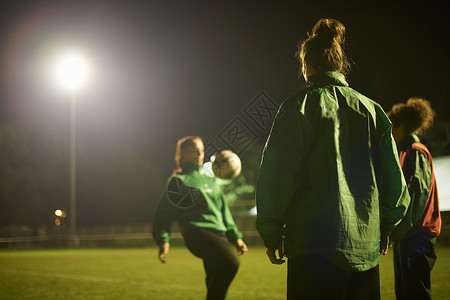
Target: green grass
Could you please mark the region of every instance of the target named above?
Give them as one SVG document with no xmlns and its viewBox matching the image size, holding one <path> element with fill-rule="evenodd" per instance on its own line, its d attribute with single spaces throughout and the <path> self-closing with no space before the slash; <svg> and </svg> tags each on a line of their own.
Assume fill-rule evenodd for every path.
<svg viewBox="0 0 450 300">
<path fill-rule="evenodd" d="M 204 273 L 201 260 L 194 257 L 183 247 L 173 247 L 168 256 L 166 265 L 157 261 L 157 248 L 135 249 L 88 249 L 66 250 L 32 250 L 0 251 L 0 299 L 7 299 L 204 299 L 206 292 L 204 284 Z M 279 266 L 271 265 L 267 259 L 263 247 L 251 247 L 248 254 L 240 258 L 241 267 L 228 292 L 228 299 L 285 299 L 286 283 L 286 264 Z M 432 274 L 433 299 L 450 299 L 450 248 L 441 246 L 437 248 L 438 259 Z M 391 253 L 382 258 L 380 266 L 382 299 L 395 299 Z"/>
</svg>

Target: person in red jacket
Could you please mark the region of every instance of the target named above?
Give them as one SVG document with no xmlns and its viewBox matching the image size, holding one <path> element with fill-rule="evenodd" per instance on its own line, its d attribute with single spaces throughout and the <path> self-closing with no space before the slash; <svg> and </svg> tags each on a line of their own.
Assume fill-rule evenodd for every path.
<svg viewBox="0 0 450 300">
<path fill-rule="evenodd" d="M 431 290 L 430 273 L 436 261 L 436 256 L 434 245 L 441 229 L 441 219 L 436 181 L 433 169 L 432 157 L 426 146 L 422 144 L 416 134 L 421 134 L 433 124 L 435 113 L 427 99 L 415 98 L 410 98 L 407 102 L 394 105 L 388 115 L 393 125 L 392 133 L 397 145 L 399 153 L 399 159 L 411 198 L 411 202 L 406 215 L 391 236 L 394 241 L 394 256 L 395 290 L 397 299 L 431 299 Z"/>
</svg>

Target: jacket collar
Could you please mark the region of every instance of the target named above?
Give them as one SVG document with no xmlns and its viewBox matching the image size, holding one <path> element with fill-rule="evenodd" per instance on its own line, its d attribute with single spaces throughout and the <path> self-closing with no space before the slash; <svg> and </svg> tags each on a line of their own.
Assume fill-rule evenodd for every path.
<svg viewBox="0 0 450 300">
<path fill-rule="evenodd" d="M 306 86 L 309 88 L 318 88 L 330 85 L 333 85 L 348 86 L 348 82 L 347 84 L 345 77 L 342 73 L 329 71 L 330 72 L 326 72 L 318 74 L 313 75 L 308 77 L 308 81 L 306 82 Z"/>
<path fill-rule="evenodd" d="M 190 173 L 194 171 L 198 171 L 202 168 L 200 167 L 202 166 L 190 163 L 183 163 L 181 167 L 182 167 L 182 169 L 181 173 L 186 174 L 186 173 Z"/>
<path fill-rule="evenodd" d="M 417 135 L 413 134 L 410 135 L 406 137 L 398 144 L 398 148 L 399 150 L 403 150 L 408 148 L 414 143 L 420 143 L 420 140 Z"/>
</svg>

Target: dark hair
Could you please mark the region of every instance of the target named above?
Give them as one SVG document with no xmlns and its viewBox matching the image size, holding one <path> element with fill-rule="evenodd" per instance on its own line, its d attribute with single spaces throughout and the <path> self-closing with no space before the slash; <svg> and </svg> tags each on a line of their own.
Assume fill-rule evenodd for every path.
<svg viewBox="0 0 450 300">
<path fill-rule="evenodd" d="M 346 76 L 350 70 L 350 63 L 346 56 L 344 51 L 345 35 L 345 27 L 341 22 L 334 19 L 320 19 L 314 26 L 311 33 L 306 40 L 299 42 L 296 55 L 302 64 L 308 65 L 320 72 L 333 71 L 339 71 Z"/>
<path fill-rule="evenodd" d="M 407 100 L 406 104 L 402 103 L 395 104 L 392 108 L 388 115 L 390 119 L 394 126 L 398 126 L 402 124 L 405 128 L 407 134 L 415 133 L 420 134 L 432 126 L 434 119 L 435 115 L 435 111 L 433 110 L 429 101 L 423 98 L 411 98 Z"/>
<path fill-rule="evenodd" d="M 187 136 L 178 140 L 177 143 L 175 155 L 174 159 L 176 163 L 177 167 L 177 168 L 173 170 L 173 174 L 174 174 L 181 171 L 182 170 L 181 165 L 181 160 L 183 151 L 187 149 L 190 145 L 194 144 L 194 140 L 199 140 L 203 142 L 202 138 L 198 136 Z"/>
</svg>

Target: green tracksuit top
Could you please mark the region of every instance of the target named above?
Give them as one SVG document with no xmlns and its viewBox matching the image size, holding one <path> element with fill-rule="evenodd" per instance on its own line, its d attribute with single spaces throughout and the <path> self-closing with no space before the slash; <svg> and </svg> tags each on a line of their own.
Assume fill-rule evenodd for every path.
<svg viewBox="0 0 450 300">
<path fill-rule="evenodd" d="M 184 168 L 183 172 L 175 174 L 169 178 L 167 187 L 158 207 L 154 218 L 152 231 L 155 241 L 159 245 L 170 241 L 170 233 L 171 225 L 174 220 L 178 220 L 179 226 L 182 234 L 189 230 L 196 228 L 204 228 L 213 230 L 226 235 L 227 239 L 232 243 L 242 238 L 242 234 L 238 230 L 227 204 L 224 199 L 222 190 L 215 177 L 202 172 L 200 166 L 191 165 Z"/>
<path fill-rule="evenodd" d="M 399 241 L 417 234 L 426 234 L 432 237 L 431 242 L 436 243 L 436 237 L 440 234 L 442 222 L 439 207 L 439 202 L 437 186 L 433 168 L 432 157 L 427 147 L 421 143 L 417 135 L 411 134 L 398 144 L 399 159 L 408 188 L 411 199 L 406 215 L 392 233 L 392 238 Z"/>
<path fill-rule="evenodd" d="M 264 150 L 258 177 L 256 193 L 257 209 L 256 227 L 267 248 L 276 249 L 284 235 L 285 251 L 288 258 L 304 254 L 319 253 L 343 269 L 359 271 L 365 271 L 378 265 L 380 233 L 388 235 L 400 221 L 406 212 L 410 199 L 398 158 L 397 151 L 391 132 L 391 124 L 381 106 L 349 87 L 343 74 L 336 72 L 328 72 L 308 77 L 307 88 L 285 100 L 281 105 L 274 122 Z"/>
</svg>

